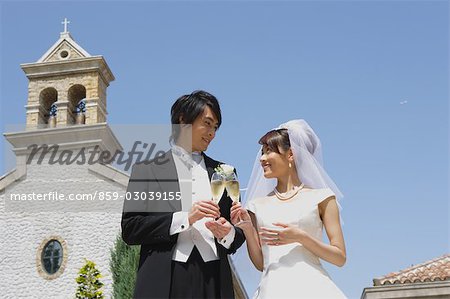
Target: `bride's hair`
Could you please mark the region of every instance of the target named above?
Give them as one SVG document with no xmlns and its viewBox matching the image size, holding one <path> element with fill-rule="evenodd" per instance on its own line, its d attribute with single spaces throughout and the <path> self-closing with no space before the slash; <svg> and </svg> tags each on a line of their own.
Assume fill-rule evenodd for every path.
<svg viewBox="0 0 450 299">
<path fill-rule="evenodd" d="M 288 150 L 291 146 L 287 129 L 275 129 L 268 132 L 263 136 L 260 139 L 258 143 L 263 146 L 267 146 L 270 150 L 276 152 L 280 154 L 280 149 L 284 152 Z"/>
</svg>

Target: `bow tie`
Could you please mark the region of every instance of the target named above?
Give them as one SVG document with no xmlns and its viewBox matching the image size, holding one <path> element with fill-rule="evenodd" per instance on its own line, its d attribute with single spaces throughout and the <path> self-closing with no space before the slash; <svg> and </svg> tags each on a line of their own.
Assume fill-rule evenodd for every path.
<svg viewBox="0 0 450 299">
<path fill-rule="evenodd" d="M 201 152 L 195 152 L 189 153 L 182 148 L 176 145 L 172 147 L 172 149 L 173 153 L 178 156 L 180 160 L 184 163 L 190 168 L 192 167 L 194 163 L 199 164 L 203 158 Z"/>
<path fill-rule="evenodd" d="M 202 158 L 202 156 L 200 152 L 192 152 L 192 158 L 198 165 L 201 162 Z"/>
</svg>

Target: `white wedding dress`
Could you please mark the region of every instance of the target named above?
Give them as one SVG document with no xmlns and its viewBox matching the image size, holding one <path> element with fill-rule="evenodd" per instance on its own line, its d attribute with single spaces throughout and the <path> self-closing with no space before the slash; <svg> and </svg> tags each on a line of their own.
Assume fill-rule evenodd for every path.
<svg viewBox="0 0 450 299">
<path fill-rule="evenodd" d="M 263 299 L 288 298 L 308 299 L 313 298 L 347 298 L 340 289 L 336 286 L 322 266 L 318 257 L 298 243 L 285 244 L 287 245 L 271 246 L 262 244 L 262 249 L 264 261 L 264 268 L 259 286 L 253 298 Z M 247 208 L 256 215 L 258 227 L 278 228 L 271 223 L 278 222 L 297 226 L 315 238 L 322 240 L 322 223 L 318 209 L 318 204 L 334 194 L 331 189 L 318 189 L 300 190 L 298 194 L 289 200 L 281 201 L 275 196 L 270 196 L 254 199 L 248 203 Z"/>
</svg>

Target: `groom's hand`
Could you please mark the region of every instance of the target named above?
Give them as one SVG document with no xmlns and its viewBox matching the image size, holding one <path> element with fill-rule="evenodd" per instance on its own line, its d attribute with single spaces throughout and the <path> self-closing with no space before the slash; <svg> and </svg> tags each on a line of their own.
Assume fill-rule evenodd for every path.
<svg viewBox="0 0 450 299">
<path fill-rule="evenodd" d="M 220 215 L 220 210 L 218 204 L 210 200 L 204 200 L 206 201 L 202 201 L 194 202 L 188 216 L 189 224 L 190 225 L 191 225 L 197 221 L 205 217 L 210 217 L 215 219 L 219 217 Z"/>
<path fill-rule="evenodd" d="M 215 221 L 209 221 L 205 223 L 205 226 L 212 232 L 215 237 L 219 240 L 223 238 L 231 231 L 232 227 L 232 226 L 225 218 L 221 217 Z"/>
</svg>

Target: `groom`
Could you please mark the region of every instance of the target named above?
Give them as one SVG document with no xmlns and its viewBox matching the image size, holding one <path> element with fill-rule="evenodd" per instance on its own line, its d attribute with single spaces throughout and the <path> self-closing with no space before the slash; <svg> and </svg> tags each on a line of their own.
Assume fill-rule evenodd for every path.
<svg viewBox="0 0 450 299">
<path fill-rule="evenodd" d="M 219 104 L 216 98 L 207 92 L 201 90 L 180 97 L 173 105 L 171 111 L 172 133 L 172 148 L 161 157 L 141 163 L 136 163 L 133 167 L 127 190 L 133 198 L 137 195 L 148 199 L 125 201 L 122 219 L 122 238 L 128 245 L 141 245 L 139 264 L 134 294 L 134 298 L 234 298 L 231 271 L 227 255 L 232 254 L 242 245 L 245 240 L 242 230 L 230 224 L 231 199 L 224 193 L 218 204 L 212 201 L 210 179 L 215 170 L 221 163 L 204 154 L 221 124 L 221 113 Z M 154 198 L 174 197 L 174 200 L 148 200 Z"/>
</svg>

